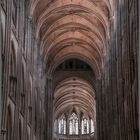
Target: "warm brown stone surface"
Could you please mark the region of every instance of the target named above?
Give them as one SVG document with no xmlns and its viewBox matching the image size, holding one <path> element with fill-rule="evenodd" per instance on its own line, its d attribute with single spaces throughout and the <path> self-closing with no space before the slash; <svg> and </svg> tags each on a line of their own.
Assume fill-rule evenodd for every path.
<svg viewBox="0 0 140 140">
<path fill-rule="evenodd" d="M 97 74 L 100 74 L 101 70 L 103 66 L 103 54 L 106 49 L 106 41 L 109 37 L 109 20 L 111 12 L 110 7 L 108 2 L 103 1 L 81 0 L 57 0 L 52 2 L 44 1 L 40 1 L 34 2 L 33 6 L 32 11 L 34 18 L 37 24 L 37 37 L 40 36 L 41 42 L 41 47 L 43 52 L 44 58 L 48 64 L 50 69 L 52 70 L 54 66 L 63 61 L 72 56 L 74 57 L 78 57 L 93 65 L 94 69 Z"/>
<path fill-rule="evenodd" d="M 72 107 L 76 106 L 78 110 L 81 110 L 87 114 L 92 118 L 96 118 L 95 101 L 95 92 L 91 85 L 89 84 L 85 81 L 76 77 L 73 77 L 66 79 L 59 84 L 56 88 L 54 94 L 54 106 L 55 118 L 56 118 L 61 114 L 67 110 L 69 110 L 69 108 L 74 108 Z"/>
</svg>

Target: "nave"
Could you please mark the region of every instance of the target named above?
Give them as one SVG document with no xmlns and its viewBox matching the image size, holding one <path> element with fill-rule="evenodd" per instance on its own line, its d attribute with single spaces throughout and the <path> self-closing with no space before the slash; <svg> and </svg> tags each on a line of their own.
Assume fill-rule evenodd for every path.
<svg viewBox="0 0 140 140">
<path fill-rule="evenodd" d="M 139 115 L 138 74 L 139 38 L 139 0 L 1 0 L 0 3 L 0 140 L 139 140 Z"/>
</svg>

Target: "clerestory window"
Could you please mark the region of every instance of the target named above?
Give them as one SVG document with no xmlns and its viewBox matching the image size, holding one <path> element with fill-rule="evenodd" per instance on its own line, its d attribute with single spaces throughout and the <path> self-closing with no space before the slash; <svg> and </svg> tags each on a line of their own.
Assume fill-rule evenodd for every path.
<svg viewBox="0 0 140 140">
<path fill-rule="evenodd" d="M 93 118 L 92 120 L 89 116 L 85 116 L 85 114 L 84 114 L 79 118 L 77 114 L 78 113 L 72 112 L 71 111 L 70 117 L 67 113 L 67 115 L 63 113 L 55 122 L 54 124 L 55 130 L 55 132 L 61 135 L 66 135 L 66 133 L 70 135 L 80 135 L 78 134 L 86 135 L 90 135 L 90 134 L 95 132 L 95 128 Z"/>
</svg>

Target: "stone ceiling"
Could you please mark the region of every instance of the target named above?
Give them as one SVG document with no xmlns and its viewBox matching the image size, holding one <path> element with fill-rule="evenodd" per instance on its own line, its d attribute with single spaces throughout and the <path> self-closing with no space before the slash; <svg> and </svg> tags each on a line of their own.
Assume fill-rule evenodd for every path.
<svg viewBox="0 0 140 140">
<path fill-rule="evenodd" d="M 32 5 L 31 12 L 32 16 L 37 28 L 36 32 L 36 36 L 40 41 L 40 46 L 43 58 L 47 65 L 48 75 L 52 75 L 56 68 L 63 62 L 69 59 L 74 58 L 79 59 L 87 63 L 93 70 L 96 76 L 96 78 L 99 77 L 104 66 L 104 57 L 106 52 L 107 42 L 109 35 L 110 19 L 112 12 L 112 3 L 108 0 L 35 0 Z M 54 94 L 54 100 L 55 116 L 59 116 L 59 113 L 63 112 L 69 108 L 69 109 L 74 107 L 72 106 L 76 106 L 77 110 L 81 110 L 86 113 L 91 117 L 95 117 L 95 95 L 94 90 L 86 81 L 79 79 L 73 82 L 73 78 L 65 80 L 58 84 Z"/>
<path fill-rule="evenodd" d="M 47 65 L 48 63 L 49 75 L 53 72 L 57 66 L 65 60 L 71 58 L 77 58 L 82 60 L 89 64 L 93 69 L 96 74 L 99 75 L 103 67 L 103 58 L 105 54 L 107 40 L 109 37 L 109 19 L 111 11 L 111 3 L 107 0 L 35 0 L 32 5 L 31 11 L 34 20 L 37 26 L 36 37 L 41 39 L 41 45 L 42 54 Z"/>
<path fill-rule="evenodd" d="M 58 85 L 55 90 L 54 95 L 54 110 L 55 118 L 57 118 L 64 112 L 68 114 L 70 114 L 73 109 L 77 111 L 76 112 L 80 114 L 80 112 L 82 112 L 86 115 L 91 117 L 91 118 L 95 120 L 96 116 L 95 103 L 95 92 L 92 86 L 86 81 L 82 79 L 76 77 L 72 77 L 67 79 L 66 79 L 58 84 Z"/>
</svg>

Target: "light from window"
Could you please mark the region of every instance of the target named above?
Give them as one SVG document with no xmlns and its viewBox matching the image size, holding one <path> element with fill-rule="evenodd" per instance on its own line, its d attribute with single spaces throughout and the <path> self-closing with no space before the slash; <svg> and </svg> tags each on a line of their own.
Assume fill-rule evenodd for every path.
<svg viewBox="0 0 140 140">
<path fill-rule="evenodd" d="M 76 114 L 77 113 L 72 113 L 69 121 L 69 134 L 72 135 L 78 135 L 78 118 Z"/>
<path fill-rule="evenodd" d="M 66 134 L 66 118 L 64 114 L 59 118 L 58 122 L 59 132 L 58 130 L 59 134 L 65 135 L 63 134 Z"/>
<path fill-rule="evenodd" d="M 95 132 L 94 131 L 94 123 L 92 119 L 91 120 L 91 133 Z"/>
<path fill-rule="evenodd" d="M 84 116 L 82 118 L 82 134 L 89 134 L 89 123 L 88 119 Z"/>
</svg>

